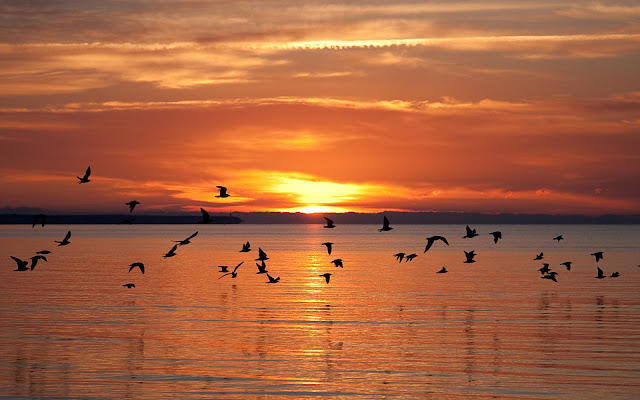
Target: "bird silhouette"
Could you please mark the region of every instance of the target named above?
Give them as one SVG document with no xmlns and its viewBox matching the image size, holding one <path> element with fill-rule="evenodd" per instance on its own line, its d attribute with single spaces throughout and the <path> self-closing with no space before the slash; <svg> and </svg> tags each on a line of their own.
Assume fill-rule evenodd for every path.
<svg viewBox="0 0 640 400">
<path fill-rule="evenodd" d="M 29 270 L 27 267 L 28 263 L 29 265 L 28 261 L 24 261 L 16 257 L 12 256 L 10 256 L 17 264 L 17 269 L 13 271 L 25 271 Z"/>
<path fill-rule="evenodd" d="M 396 256 L 396 260 L 397 260 L 401 263 L 405 256 L 405 253 L 401 252 L 394 255 L 395 258 Z"/>
<path fill-rule="evenodd" d="M 494 244 L 498 242 L 499 239 L 502 239 L 502 235 L 501 231 L 494 231 L 496 232 L 492 232 L 489 234 L 493 235 L 494 243 Z"/>
<path fill-rule="evenodd" d="M 556 278 L 556 275 L 559 273 L 552 271 L 549 272 L 549 273 L 541 277 L 541 279 L 549 279 L 557 283 L 558 282 Z"/>
<path fill-rule="evenodd" d="M 267 276 L 269 280 L 269 281 L 265 283 L 278 283 L 280 279 L 280 277 L 274 278 L 267 273 Z"/>
<path fill-rule="evenodd" d="M 198 231 L 195 232 L 195 233 L 183 240 L 173 241 L 174 242 L 178 243 L 179 246 L 185 245 L 191 243 L 190 239 L 194 238 L 198 233 Z"/>
<path fill-rule="evenodd" d="M 389 226 L 389 221 L 385 215 L 383 218 L 383 226 L 380 230 L 379 228 L 379 232 L 385 231 L 389 231 L 393 229 L 393 228 Z"/>
<path fill-rule="evenodd" d="M 543 263 L 543 267 L 538 270 L 542 273 L 540 274 L 546 274 L 550 272 L 549 264 L 547 263 Z"/>
<path fill-rule="evenodd" d="M 610 278 L 611 278 L 619 277 L 619 272 L 615 271 L 617 272 L 613 272 L 610 276 Z"/>
<path fill-rule="evenodd" d="M 37 251 L 36 254 L 49 254 L 52 252 L 48 250 L 43 250 L 41 251 Z"/>
<path fill-rule="evenodd" d="M 263 261 L 262 259 L 261 264 L 256 263 L 256 267 L 257 265 L 259 272 L 258 270 L 257 274 L 264 274 L 268 272 L 266 269 L 266 265 L 264 259 Z"/>
<path fill-rule="evenodd" d="M 331 219 L 324 217 L 324 218 L 326 221 L 327 225 L 324 226 L 324 228 L 334 228 L 336 227 Z"/>
<path fill-rule="evenodd" d="M 411 253 L 413 254 L 406 255 L 405 258 L 405 263 L 411 261 L 418 256 L 417 255 L 416 253 Z"/>
<path fill-rule="evenodd" d="M 430 249 L 436 240 L 440 240 L 444 242 L 447 246 L 449 245 L 447 240 L 445 237 L 441 236 L 432 236 L 426 238 L 427 242 L 424 252 L 425 253 Z"/>
<path fill-rule="evenodd" d="M 37 255 L 30 258 L 31 259 L 31 263 L 30 270 L 33 270 L 36 266 L 38 262 L 38 260 L 45 260 L 43 261 L 47 262 L 49 261 L 45 257 L 41 255 Z"/>
<path fill-rule="evenodd" d="M 478 236 L 477 232 L 476 234 L 476 229 L 471 229 L 467 224 L 466 229 L 466 235 L 461 238 L 472 238 Z"/>
<path fill-rule="evenodd" d="M 78 175 L 77 177 L 79 180 L 78 184 L 86 183 L 90 182 L 90 181 L 89 177 L 91 173 L 91 169 L 89 165 L 83 177 L 81 179 Z"/>
<path fill-rule="evenodd" d="M 212 222 L 210 216 L 207 211 L 206 211 L 202 208 L 200 208 L 200 210 L 202 214 L 202 219 L 201 223 L 204 224 L 208 224 Z"/>
<path fill-rule="evenodd" d="M 138 267 L 143 275 L 145 273 L 144 270 L 145 267 L 143 263 L 139 262 L 136 262 L 131 264 L 130 265 L 129 273 L 130 272 L 135 268 Z"/>
<path fill-rule="evenodd" d="M 33 228 L 39 221 L 41 225 L 43 227 L 46 225 L 47 215 L 43 214 L 38 214 L 33 216 L 32 227 Z"/>
<path fill-rule="evenodd" d="M 441 270 L 437 271 L 436 273 L 446 273 L 448 272 L 447 269 L 443 266 Z"/>
<path fill-rule="evenodd" d="M 541 254 L 536 255 L 536 257 L 532 260 L 542 260 L 543 258 L 543 252 L 539 253 Z"/>
<path fill-rule="evenodd" d="M 246 243 L 242 245 L 242 250 L 238 251 L 241 252 L 249 252 L 251 251 L 250 247 L 250 243 L 247 241 Z"/>
<path fill-rule="evenodd" d="M 224 273 L 229 272 L 228 270 L 228 266 L 217 266 L 221 269 L 220 270 L 219 272 Z"/>
<path fill-rule="evenodd" d="M 555 240 L 559 242 L 564 239 L 562 235 L 560 235 L 553 238 L 553 240 Z"/>
<path fill-rule="evenodd" d="M 131 283 L 126 283 L 128 284 L 124 284 L 121 286 L 129 288 L 130 290 L 130 288 L 134 288 L 135 286 L 135 284 Z"/>
<path fill-rule="evenodd" d="M 60 244 L 57 245 L 59 246 L 64 246 L 70 244 L 69 238 L 71 237 L 71 233 L 72 232 L 68 231 L 65 237 L 62 241 L 53 241 Z"/>
<path fill-rule="evenodd" d="M 223 186 L 217 186 L 218 189 L 219 187 L 219 195 L 217 195 L 214 197 L 221 198 L 226 198 L 231 196 L 227 193 L 227 188 Z"/>
<path fill-rule="evenodd" d="M 237 276 L 237 271 L 239 267 L 244 263 L 242 262 L 235 267 L 233 271 L 228 273 L 224 274 L 218 278 L 220 279 L 225 276 L 230 275 L 231 275 L 232 278 L 236 278 Z M 221 272 L 223 272 L 222 270 Z"/>
<path fill-rule="evenodd" d="M 596 262 L 597 262 L 601 259 L 603 259 L 603 252 L 594 252 L 596 253 L 591 253 L 595 258 Z"/>
<path fill-rule="evenodd" d="M 174 245 L 169 252 L 168 252 L 162 257 L 165 258 L 172 257 L 176 255 L 176 253 L 175 252 L 178 246 L 179 245 Z"/>
<path fill-rule="evenodd" d="M 564 265 L 567 269 L 569 271 L 571 270 L 571 266 L 572 262 L 568 261 L 566 262 L 564 262 L 559 265 Z"/>
<path fill-rule="evenodd" d="M 328 254 L 330 255 L 332 251 L 332 247 L 333 243 L 331 242 L 326 242 L 321 244 L 324 245 L 327 247 Z"/>
<path fill-rule="evenodd" d="M 124 204 L 127 205 L 128 205 L 130 209 L 130 214 L 133 211 L 136 206 L 137 205 L 142 203 L 137 202 L 139 201 L 134 200 L 126 203 Z"/>
<path fill-rule="evenodd" d="M 467 259 L 463 262 L 466 263 L 475 263 L 474 256 L 475 258 L 476 254 L 473 250 L 469 252 L 465 251 L 464 251 L 466 258 Z"/>
<path fill-rule="evenodd" d="M 327 284 L 329 284 L 331 273 L 327 273 L 319 275 L 320 277 L 324 277 L 326 281 Z"/>
<path fill-rule="evenodd" d="M 329 262 L 333 263 L 336 267 L 344 268 L 343 267 L 343 260 L 341 259 L 335 259 Z"/>
<path fill-rule="evenodd" d="M 602 279 L 605 278 L 604 274 L 601 268 L 597 267 L 598 275 L 594 278 L 598 279 Z"/>
<path fill-rule="evenodd" d="M 269 259 L 266 253 L 260 248 L 259 249 L 259 257 L 256 259 L 254 260 L 259 261 L 265 261 Z"/>
</svg>

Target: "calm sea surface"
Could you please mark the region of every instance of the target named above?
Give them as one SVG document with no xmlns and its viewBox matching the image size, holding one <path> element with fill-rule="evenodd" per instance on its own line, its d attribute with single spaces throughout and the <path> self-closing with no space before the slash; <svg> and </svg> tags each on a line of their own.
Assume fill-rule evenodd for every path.
<svg viewBox="0 0 640 400">
<path fill-rule="evenodd" d="M 44 226 L 0 226 L 0 398 L 83 399 L 217 399 L 390 398 L 476 399 L 493 398 L 532 399 L 638 399 L 640 395 L 640 226 L 567 226 L 477 225 L 478 237 L 463 240 L 464 225 L 395 225 L 392 232 L 378 232 L 375 225 L 339 225 L 331 230 L 320 225 L 220 225 Z M 53 251 L 33 271 L 15 272 L 16 264 L 9 256 L 28 260 L 37 250 Z M 281 282 L 270 285 L 254 264 L 260 246 L 268 254 L 267 271 Z M 175 258 L 162 258 L 176 241 L 197 232 L 190 244 L 178 247 Z M 221 277 L 218 265 L 234 266 L 243 261 L 236 278 Z M 557 283 L 539 277 L 543 261 L 558 273 Z M 444 235 L 451 245 L 438 242 L 424 254 L 426 236 Z M 414 261 L 398 263 L 393 255 L 399 252 L 418 254 Z M 69 229 L 72 233 L 69 246 L 57 247 L 53 240 L 61 240 Z M 463 250 L 477 252 L 476 263 L 466 265 Z M 128 269 L 133 262 L 144 262 L 145 274 Z M 504 238 L 495 245 L 489 231 L 501 230 Z M 251 242 L 252 252 L 238 252 L 246 240 Z M 603 250 L 605 258 L 597 263 L 591 253 Z M 343 258 L 344 268 L 336 268 L 330 261 Z M 594 279 L 599 265 L 608 277 Z M 331 256 L 321 243 L 334 242 Z M 333 273 L 329 284 L 318 274 Z M 558 243 L 551 239 L 561 233 L 566 239 Z M 570 272 L 560 264 L 572 260 Z M 545 253 L 542 261 L 532 260 L 540 252 Z M 621 273 L 619 278 L 608 278 L 613 271 Z M 436 274 L 445 265 L 449 273 Z M 121 286 L 133 282 L 135 289 Z"/>
</svg>

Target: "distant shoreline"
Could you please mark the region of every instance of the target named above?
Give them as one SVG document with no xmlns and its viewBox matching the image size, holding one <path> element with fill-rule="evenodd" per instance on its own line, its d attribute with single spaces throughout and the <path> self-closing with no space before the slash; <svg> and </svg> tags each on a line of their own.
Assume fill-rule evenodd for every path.
<svg viewBox="0 0 640 400">
<path fill-rule="evenodd" d="M 257 212 L 238 212 L 223 216 L 211 216 L 211 224 L 325 224 L 325 217 L 332 219 L 336 225 L 345 224 L 381 224 L 383 214 L 388 217 L 392 225 L 417 224 L 542 224 L 550 225 L 575 224 L 627 225 L 640 223 L 640 215 L 610 215 L 596 216 L 574 215 L 516 214 L 445 213 L 441 212 L 403 212 L 391 211 L 380 213 L 307 214 L 301 213 Z M 47 225 L 94 224 L 198 224 L 202 222 L 202 217 L 198 214 L 166 215 L 95 214 L 87 215 L 77 215 L 47 214 Z M 32 225 L 34 214 L 0 214 L 0 225 Z"/>
</svg>

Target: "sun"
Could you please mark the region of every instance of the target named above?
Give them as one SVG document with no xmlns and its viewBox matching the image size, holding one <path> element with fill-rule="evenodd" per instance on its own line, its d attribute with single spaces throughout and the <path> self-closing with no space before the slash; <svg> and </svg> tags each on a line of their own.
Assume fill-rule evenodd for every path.
<svg viewBox="0 0 640 400">
<path fill-rule="evenodd" d="M 307 206 L 296 209 L 296 211 L 307 214 L 320 213 L 336 213 L 345 212 L 345 210 L 341 208 L 336 207 L 324 206 L 312 205 L 308 205 L 310 206 Z"/>
</svg>

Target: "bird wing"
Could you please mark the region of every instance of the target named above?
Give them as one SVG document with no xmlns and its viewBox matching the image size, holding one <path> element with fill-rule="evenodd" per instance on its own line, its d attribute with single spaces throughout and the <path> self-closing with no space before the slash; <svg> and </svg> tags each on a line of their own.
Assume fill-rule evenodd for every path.
<svg viewBox="0 0 640 400">
<path fill-rule="evenodd" d="M 333 221 L 330 219 L 326 217 L 323 218 L 327 221 L 327 225 L 333 225 Z"/>
<path fill-rule="evenodd" d="M 210 217 L 208 213 L 202 208 L 199 209 L 201 210 L 203 217 L 203 222 L 206 223 L 210 222 Z"/>
<path fill-rule="evenodd" d="M 198 233 L 198 231 L 196 231 L 196 232 L 187 238 L 186 240 L 189 240 L 195 237 Z"/>
<path fill-rule="evenodd" d="M 24 261 L 16 257 L 12 256 L 9 256 L 19 265 L 20 265 L 26 262 L 24 262 Z"/>
<path fill-rule="evenodd" d="M 239 267 L 244 263 L 242 262 L 240 263 L 235 267 L 233 272 L 235 273 Z"/>
<path fill-rule="evenodd" d="M 172 248 L 167 254 L 174 254 L 177 248 L 177 245 L 174 245 Z"/>
<path fill-rule="evenodd" d="M 91 173 L 91 169 L 90 166 L 89 166 L 86 171 L 84 176 L 83 179 L 84 180 L 88 179 Z"/>
<path fill-rule="evenodd" d="M 69 231 L 68 231 L 64 239 L 62 240 L 64 241 L 68 241 L 68 240 L 71 236 L 71 232 Z"/>
<path fill-rule="evenodd" d="M 330 280 L 330 275 L 326 274 L 328 275 L 324 275 L 327 285 L 328 284 Z"/>
<path fill-rule="evenodd" d="M 266 258 L 267 256 L 265 252 L 260 248 L 259 249 L 259 258 Z"/>
<path fill-rule="evenodd" d="M 227 188 L 223 186 L 217 186 L 220 190 L 220 195 L 225 195 L 227 191 Z"/>
<path fill-rule="evenodd" d="M 224 274 L 218 278 L 220 279 L 225 276 L 233 274 L 231 273 L 227 273 L 225 274 Z"/>
<path fill-rule="evenodd" d="M 468 236 L 472 235 L 473 232 L 469 226 L 467 224 L 466 229 L 466 235 Z"/>
<path fill-rule="evenodd" d="M 385 215 L 383 218 L 383 226 L 384 228 L 388 228 L 390 223 L 389 222 L 389 221 Z"/>
</svg>

